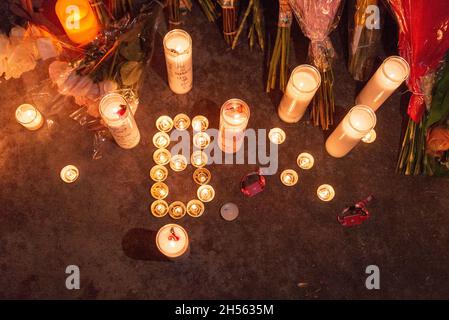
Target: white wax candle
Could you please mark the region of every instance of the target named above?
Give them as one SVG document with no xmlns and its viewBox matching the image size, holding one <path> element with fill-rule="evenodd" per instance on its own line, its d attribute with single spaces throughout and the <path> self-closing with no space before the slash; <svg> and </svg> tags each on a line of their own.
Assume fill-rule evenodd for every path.
<svg viewBox="0 0 449 320">
<path fill-rule="evenodd" d="M 315 67 L 308 65 L 300 65 L 294 69 L 288 83 L 283 97 L 278 108 L 278 115 L 284 122 L 291 123 L 297 122 L 302 118 L 321 83 L 321 77 L 319 72 Z"/>
<path fill-rule="evenodd" d="M 42 127 L 44 120 L 42 114 L 33 106 L 29 104 L 21 104 L 16 110 L 15 116 L 17 121 L 23 126 L 29 130 L 36 130 Z"/>
<path fill-rule="evenodd" d="M 185 254 L 189 247 L 189 241 L 187 232 L 184 228 L 176 224 L 167 224 L 161 228 L 158 232 L 156 236 L 156 243 L 158 248 L 160 252 L 169 258 L 173 259 L 178 258 Z"/>
<path fill-rule="evenodd" d="M 129 105 L 126 100 L 122 95 L 115 93 L 110 93 L 101 99 L 99 110 L 103 120 L 109 129 L 117 144 L 121 147 L 129 150 L 139 144 L 140 138 L 140 133 Z"/>
<path fill-rule="evenodd" d="M 239 99 L 230 99 L 223 104 L 220 113 L 220 122 L 218 139 L 220 149 L 226 153 L 235 153 L 240 149 L 243 143 L 245 131 L 250 117 L 250 110 L 248 105 L 243 101 Z"/>
<path fill-rule="evenodd" d="M 360 93 L 356 99 L 356 104 L 361 105 L 366 105 L 370 107 L 375 111 L 383 104 L 404 81 L 409 77 L 410 71 L 410 67 L 406 60 L 398 56 L 391 56 L 385 60 Z"/>
<path fill-rule="evenodd" d="M 174 29 L 166 34 L 163 41 L 164 47 L 167 70 L 168 80 L 170 88 L 175 94 L 184 94 L 188 92 L 192 89 L 193 83 L 192 58 L 192 41 L 190 35 L 185 31 L 178 29 Z"/>
<path fill-rule="evenodd" d="M 353 107 L 326 141 L 326 151 L 332 156 L 338 158 L 344 157 L 346 155 L 359 143 L 361 139 L 375 127 L 376 123 L 376 116 L 373 110 L 367 106 L 358 105 L 358 106 Z"/>
</svg>

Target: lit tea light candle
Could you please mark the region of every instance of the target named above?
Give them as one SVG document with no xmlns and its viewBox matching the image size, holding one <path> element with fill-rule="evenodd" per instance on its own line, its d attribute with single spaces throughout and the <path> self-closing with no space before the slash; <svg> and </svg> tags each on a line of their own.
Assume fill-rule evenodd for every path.
<svg viewBox="0 0 449 320">
<path fill-rule="evenodd" d="M 176 224 L 169 224 L 162 227 L 158 232 L 156 236 L 156 244 L 158 249 L 162 254 L 171 259 L 179 258 L 188 252 L 189 246 L 189 239 L 186 230 L 182 227 Z"/>
<path fill-rule="evenodd" d="M 382 105 L 405 80 L 407 80 L 410 74 L 410 67 L 407 61 L 401 57 L 397 56 L 391 56 L 386 59 L 362 90 L 356 99 L 356 104 L 370 106 L 375 112 Z"/>
<path fill-rule="evenodd" d="M 205 202 L 209 202 L 213 200 L 215 196 L 215 191 L 212 186 L 208 185 L 202 185 L 198 188 L 197 192 L 197 196 L 200 201 Z"/>
<path fill-rule="evenodd" d="M 207 165 L 208 159 L 207 155 L 202 151 L 198 150 L 198 151 L 193 152 L 191 156 L 191 163 L 194 167 L 199 168 L 203 167 L 203 166 Z"/>
<path fill-rule="evenodd" d="M 99 25 L 95 13 L 88 0 L 58 0 L 55 7 L 56 13 L 67 35 L 72 42 L 83 45 L 87 44 L 95 39 L 99 31 Z"/>
<path fill-rule="evenodd" d="M 326 142 L 326 149 L 329 154 L 334 157 L 339 158 L 343 157 L 349 153 L 360 141 L 367 134 L 376 126 L 376 116 L 373 110 L 367 106 L 360 106 L 360 105 L 352 108 L 334 131 L 328 138 Z"/>
<path fill-rule="evenodd" d="M 179 172 L 185 170 L 187 166 L 187 158 L 182 155 L 173 155 L 170 161 L 170 166 L 173 171 Z"/>
<path fill-rule="evenodd" d="M 169 214 L 171 218 L 176 219 L 180 219 L 186 215 L 187 209 L 185 205 L 180 201 L 176 201 L 169 205 Z"/>
<path fill-rule="evenodd" d="M 307 153 L 301 153 L 297 158 L 297 162 L 298 166 L 302 169 L 307 170 L 311 169 L 314 165 L 314 158 L 311 154 Z"/>
<path fill-rule="evenodd" d="M 158 148 L 167 148 L 170 143 L 170 137 L 167 133 L 163 132 L 159 132 L 154 135 L 152 140 L 155 147 Z"/>
<path fill-rule="evenodd" d="M 176 115 L 174 119 L 174 125 L 177 130 L 187 130 L 189 127 L 191 122 L 189 117 L 185 114 L 181 114 L 183 113 Z"/>
<path fill-rule="evenodd" d="M 193 178 L 194 182 L 199 185 L 204 185 L 210 182 L 211 178 L 211 174 L 209 170 L 205 168 L 199 168 L 194 171 Z"/>
<path fill-rule="evenodd" d="M 27 104 L 22 104 L 16 109 L 15 116 L 17 121 L 24 127 L 31 131 L 36 130 L 42 127 L 44 120 L 42 115 L 33 105 Z"/>
<path fill-rule="evenodd" d="M 160 200 L 164 199 L 168 196 L 169 192 L 169 188 L 165 183 L 161 182 L 157 182 L 151 187 L 150 192 L 153 198 Z"/>
<path fill-rule="evenodd" d="M 287 186 L 293 186 L 297 184 L 299 179 L 297 172 L 291 169 L 287 169 L 282 172 L 280 176 L 280 179 L 283 184 Z"/>
<path fill-rule="evenodd" d="M 248 105 L 243 101 L 239 99 L 231 99 L 226 101 L 221 108 L 220 115 L 220 122 L 218 138 L 220 149 L 226 153 L 235 153 L 240 149 L 244 141 L 245 132 L 250 116 L 250 110 Z"/>
<path fill-rule="evenodd" d="M 129 149 L 137 146 L 140 140 L 140 133 L 129 105 L 126 99 L 121 95 L 117 93 L 111 93 L 104 96 L 100 102 L 99 109 L 101 117 L 108 128 L 117 144 L 122 148 Z"/>
<path fill-rule="evenodd" d="M 291 123 L 296 123 L 302 118 L 315 94 L 321 84 L 321 77 L 319 72 L 315 67 L 308 65 L 300 65 L 293 70 L 287 85 L 285 92 L 278 108 L 278 115 L 284 122 Z"/>
<path fill-rule="evenodd" d="M 167 179 L 168 175 L 168 170 L 162 165 L 155 165 L 150 171 L 150 175 L 151 179 L 157 182 L 161 182 Z"/>
<path fill-rule="evenodd" d="M 171 156 L 170 152 L 166 149 L 157 149 L 153 154 L 153 159 L 156 164 L 161 165 L 165 165 L 169 163 L 171 158 Z"/>
<path fill-rule="evenodd" d="M 376 138 L 377 138 L 377 134 L 375 130 L 373 128 L 369 133 L 362 138 L 362 141 L 365 143 L 369 144 L 375 142 Z"/>
<path fill-rule="evenodd" d="M 169 211 L 169 207 L 168 203 L 164 200 L 155 200 L 151 205 L 151 213 L 156 217 L 160 218 L 166 216 Z"/>
<path fill-rule="evenodd" d="M 199 116 L 195 116 L 192 120 L 192 126 L 194 131 L 198 132 L 205 131 L 207 130 L 209 126 L 209 122 L 207 118 L 205 116 L 197 115 Z"/>
<path fill-rule="evenodd" d="M 282 129 L 278 128 L 274 128 L 270 130 L 268 136 L 270 141 L 274 144 L 282 144 L 284 141 L 285 143 L 286 136 L 285 132 Z"/>
<path fill-rule="evenodd" d="M 198 133 L 194 135 L 193 142 L 194 146 L 200 149 L 204 149 L 208 147 L 210 143 L 210 137 L 207 133 L 203 132 L 198 132 Z"/>
<path fill-rule="evenodd" d="M 330 185 L 326 184 L 324 184 L 317 188 L 317 195 L 320 200 L 327 202 L 332 201 L 335 196 L 335 192 L 334 188 Z"/>
<path fill-rule="evenodd" d="M 201 201 L 197 200 L 192 200 L 188 202 L 187 207 L 187 214 L 194 218 L 199 217 L 203 214 L 205 210 L 205 206 L 204 205 Z"/>
<path fill-rule="evenodd" d="M 78 168 L 73 165 L 66 165 L 60 172 L 60 178 L 66 183 L 71 183 L 75 182 L 78 178 L 79 176 L 79 172 Z"/>
<path fill-rule="evenodd" d="M 172 91 L 177 94 L 184 94 L 188 92 L 192 89 L 193 83 L 192 60 L 192 39 L 188 33 L 179 29 L 174 29 L 166 34 L 163 41 L 167 70 L 169 86 Z"/>
<path fill-rule="evenodd" d="M 160 116 L 156 121 L 156 128 L 160 131 L 164 132 L 168 132 L 172 130 L 174 124 L 172 119 L 168 116 L 167 116 L 163 115 L 165 116 Z"/>
</svg>

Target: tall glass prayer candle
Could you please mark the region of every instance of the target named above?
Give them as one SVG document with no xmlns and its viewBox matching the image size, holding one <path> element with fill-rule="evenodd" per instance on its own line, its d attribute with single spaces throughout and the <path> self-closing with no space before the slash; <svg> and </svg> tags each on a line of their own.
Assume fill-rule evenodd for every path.
<svg viewBox="0 0 449 320">
<path fill-rule="evenodd" d="M 189 246 L 189 239 L 186 230 L 182 227 L 176 224 L 168 224 L 160 228 L 156 236 L 156 244 L 159 251 L 167 257 L 171 259 L 175 259 L 179 258 L 188 252 Z"/>
<path fill-rule="evenodd" d="M 367 106 L 359 105 L 352 108 L 334 131 L 328 138 L 326 142 L 326 149 L 329 154 L 334 157 L 339 158 L 343 157 L 349 153 L 361 140 L 366 135 L 376 126 L 376 116 L 373 110 Z"/>
<path fill-rule="evenodd" d="M 88 0 L 58 0 L 55 7 L 55 11 L 67 35 L 71 41 L 77 44 L 84 45 L 93 41 L 96 37 L 99 31 L 99 24 L 95 13 Z"/>
<path fill-rule="evenodd" d="M 315 67 L 308 65 L 300 65 L 293 70 L 288 83 L 283 97 L 278 108 L 278 115 L 284 122 L 291 123 L 296 123 L 302 118 L 321 83 L 321 77 L 319 72 Z"/>
<path fill-rule="evenodd" d="M 109 129 L 117 144 L 121 147 L 127 149 L 135 147 L 140 142 L 140 133 L 129 105 L 125 98 L 121 95 L 116 93 L 111 93 L 104 96 L 100 103 L 99 110 L 103 120 Z"/>
<path fill-rule="evenodd" d="M 365 86 L 356 99 L 356 104 L 361 105 L 366 105 L 370 107 L 375 111 L 382 105 L 403 82 L 409 77 L 410 71 L 410 67 L 406 60 L 398 56 L 391 56 L 386 59 L 373 76 Z"/>
<path fill-rule="evenodd" d="M 219 128 L 218 143 L 221 150 L 226 153 L 235 153 L 240 149 L 244 141 L 245 130 L 249 121 L 250 113 L 249 106 L 243 101 L 239 99 L 231 99 L 226 101 L 221 108 L 220 115 L 220 123 Z"/>
<path fill-rule="evenodd" d="M 16 109 L 15 116 L 17 121 L 23 126 L 29 130 L 36 130 L 42 127 L 44 120 L 42 114 L 33 106 L 29 104 L 22 104 Z"/>
<path fill-rule="evenodd" d="M 188 92 L 192 89 L 193 83 L 192 58 L 192 40 L 190 36 L 186 31 L 179 29 L 174 29 L 166 34 L 163 41 L 167 70 L 169 86 L 172 91 L 177 94 L 184 94 Z"/>
</svg>

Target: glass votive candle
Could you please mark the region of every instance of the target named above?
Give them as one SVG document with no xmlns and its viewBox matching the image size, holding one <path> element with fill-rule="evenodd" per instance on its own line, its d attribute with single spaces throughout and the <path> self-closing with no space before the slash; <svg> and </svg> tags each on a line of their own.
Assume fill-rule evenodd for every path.
<svg viewBox="0 0 449 320">
<path fill-rule="evenodd" d="M 290 187 L 291 186 L 293 186 L 297 184 L 299 179 L 298 176 L 297 172 L 291 169 L 287 169 L 282 172 L 280 176 L 280 179 L 283 184 Z"/>
<path fill-rule="evenodd" d="M 164 36 L 163 43 L 167 70 L 168 80 L 170 88 L 175 94 L 184 94 L 190 91 L 193 86 L 193 79 L 192 48 L 192 40 L 190 36 L 186 31 L 179 29 L 175 29 L 170 31 Z"/>
<path fill-rule="evenodd" d="M 150 192 L 153 198 L 160 200 L 164 199 L 168 196 L 169 192 L 169 188 L 165 183 L 161 182 L 156 182 L 158 183 L 153 184 L 150 190 Z"/>
<path fill-rule="evenodd" d="M 281 144 L 284 142 L 285 142 L 286 137 L 286 133 L 280 128 L 274 128 L 270 130 L 268 136 L 270 141 L 274 144 Z"/>
<path fill-rule="evenodd" d="M 311 169 L 314 165 L 314 158 L 311 154 L 307 153 L 300 153 L 297 158 L 297 162 L 298 166 L 302 169 L 307 170 Z"/>
<path fill-rule="evenodd" d="M 182 155 L 173 155 L 170 161 L 170 166 L 173 171 L 179 172 L 185 170 L 187 166 L 187 158 Z"/>
<path fill-rule="evenodd" d="M 362 138 L 374 128 L 376 124 L 376 116 L 374 112 L 370 107 L 358 105 L 352 108 L 328 138 L 325 145 L 328 153 L 335 158 L 340 158 L 346 155 L 360 142 Z"/>
<path fill-rule="evenodd" d="M 174 260 L 180 258 L 185 254 L 188 253 L 189 245 L 189 239 L 186 230 L 182 227 L 176 224 L 169 224 L 162 227 L 158 232 L 156 236 L 156 244 L 159 251 L 164 255 L 169 258 Z"/>
<path fill-rule="evenodd" d="M 158 148 L 166 148 L 169 146 L 170 142 L 170 137 L 167 133 L 163 132 L 159 132 L 154 135 L 152 140 L 155 147 Z"/>
<path fill-rule="evenodd" d="M 205 209 L 204 203 L 198 200 L 190 200 L 187 205 L 187 214 L 194 218 L 199 217 L 204 213 Z"/>
<path fill-rule="evenodd" d="M 164 115 L 162 116 L 160 116 L 156 121 L 156 128 L 160 131 L 164 132 L 168 132 L 172 130 L 174 124 L 172 119 L 168 116 Z"/>
<path fill-rule="evenodd" d="M 335 196 L 335 192 L 334 188 L 330 185 L 326 184 L 322 184 L 324 185 L 319 186 L 317 190 L 317 195 L 320 200 L 327 202 L 332 201 Z"/>
<path fill-rule="evenodd" d="M 377 137 L 377 134 L 375 130 L 373 128 L 369 133 L 362 138 L 362 142 L 369 144 L 374 143 Z"/>
<path fill-rule="evenodd" d="M 203 185 L 209 183 L 211 179 L 211 174 L 209 170 L 205 168 L 199 168 L 195 170 L 193 174 L 193 179 L 195 183 L 199 185 Z"/>
<path fill-rule="evenodd" d="M 200 149 L 204 149 L 208 147 L 210 143 L 210 137 L 207 133 L 203 132 L 199 132 L 195 134 L 193 138 L 193 142 L 194 146 Z"/>
<path fill-rule="evenodd" d="M 208 185 L 202 185 L 198 188 L 197 192 L 197 196 L 200 201 L 205 202 L 209 202 L 213 200 L 215 196 L 215 191 L 212 186 Z"/>
<path fill-rule="evenodd" d="M 78 168 L 73 165 L 66 165 L 60 172 L 60 178 L 66 183 L 71 183 L 75 182 L 78 178 L 79 176 L 79 172 Z"/>
<path fill-rule="evenodd" d="M 151 213 L 156 217 L 160 218 L 166 216 L 169 211 L 169 207 L 168 203 L 164 200 L 155 200 L 151 205 Z"/>
<path fill-rule="evenodd" d="M 399 56 L 391 56 L 386 58 L 382 64 L 373 76 L 368 82 L 357 97 L 356 100 L 356 104 L 369 106 L 375 112 L 410 75 L 410 66 L 406 60 Z"/>
<path fill-rule="evenodd" d="M 250 116 L 250 110 L 248 104 L 239 99 L 230 99 L 223 104 L 220 111 L 220 122 L 218 138 L 218 144 L 221 150 L 226 153 L 236 153 L 241 147 L 244 141 L 245 132 Z"/>
<path fill-rule="evenodd" d="M 190 123 L 190 118 L 185 114 L 181 114 L 183 113 L 176 115 L 174 119 L 174 127 L 178 130 L 186 130 L 189 128 L 191 121 Z"/>
<path fill-rule="evenodd" d="M 195 116 L 192 120 L 192 126 L 194 131 L 199 132 L 205 131 L 207 130 L 209 126 L 209 122 L 207 118 L 205 116 L 199 115 L 197 116 Z"/>
<path fill-rule="evenodd" d="M 166 149 L 157 149 L 153 154 L 153 159 L 156 164 L 161 165 L 165 165 L 169 163 L 171 158 L 171 156 L 170 152 Z"/>
<path fill-rule="evenodd" d="M 185 205 L 180 201 L 176 201 L 169 205 L 169 214 L 171 218 L 176 219 L 180 219 L 185 216 L 186 212 L 187 214 L 187 209 Z"/>
<path fill-rule="evenodd" d="M 168 171 L 167 168 L 162 165 L 155 165 L 157 166 L 153 166 L 150 171 L 150 175 L 151 179 L 157 182 L 161 182 L 167 179 L 168 175 Z"/>
<path fill-rule="evenodd" d="M 15 116 L 18 123 L 29 130 L 33 131 L 38 129 L 42 127 L 44 120 L 42 115 L 33 105 L 29 104 L 22 104 L 16 109 Z"/>
<path fill-rule="evenodd" d="M 316 92 L 321 84 L 321 79 L 320 72 L 314 67 L 310 65 L 300 65 L 293 70 L 281 101 L 278 108 L 278 115 L 284 122 L 291 123 L 296 123 L 302 118 L 306 111 L 308 106 L 315 95 Z"/>
<path fill-rule="evenodd" d="M 194 151 L 191 156 L 191 163 L 194 167 L 199 168 L 203 167 L 207 165 L 208 159 L 207 155 L 202 151 L 198 150 L 199 151 Z"/>
</svg>

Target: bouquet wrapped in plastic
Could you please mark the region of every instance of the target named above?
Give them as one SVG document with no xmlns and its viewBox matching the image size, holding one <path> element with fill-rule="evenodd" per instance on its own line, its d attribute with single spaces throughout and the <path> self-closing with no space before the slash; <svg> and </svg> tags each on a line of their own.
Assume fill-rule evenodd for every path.
<svg viewBox="0 0 449 320">
<path fill-rule="evenodd" d="M 329 37 L 330 34 L 337 26 L 341 16 L 342 0 L 289 0 L 290 5 L 305 36 L 310 39 L 310 43 L 308 57 L 310 63 L 317 67 L 321 74 L 322 83 L 313 100 L 311 115 L 312 121 L 315 126 L 321 126 L 323 130 L 328 130 L 329 126 L 333 124 L 333 118 L 335 110 L 333 90 L 333 79 L 332 63 L 335 53 L 332 43 Z"/>
<path fill-rule="evenodd" d="M 382 14 L 378 0 L 351 0 L 350 4 L 349 19 L 348 23 L 349 31 L 349 58 L 348 67 L 349 71 L 355 80 L 362 81 L 366 81 L 372 75 L 376 56 L 379 49 L 381 36 Z"/>
<path fill-rule="evenodd" d="M 420 0 L 388 0 L 391 7 L 397 19 L 399 27 L 399 49 L 401 56 L 409 62 L 411 71 L 407 84 L 412 94 L 408 107 L 408 114 L 410 118 L 404 138 L 398 164 L 398 171 L 407 175 L 417 175 L 425 172 L 426 163 L 425 150 L 427 132 L 424 123 L 427 117 L 426 106 L 430 109 L 435 78 L 435 73 L 442 63 L 445 55 L 449 49 L 449 17 L 447 0 L 434 0 L 430 1 Z"/>
</svg>

